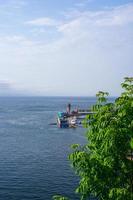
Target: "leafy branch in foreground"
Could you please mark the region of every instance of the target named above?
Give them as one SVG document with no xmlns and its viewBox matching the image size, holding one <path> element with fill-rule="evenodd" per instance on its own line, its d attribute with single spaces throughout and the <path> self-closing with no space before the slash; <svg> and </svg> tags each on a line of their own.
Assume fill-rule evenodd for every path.
<svg viewBox="0 0 133 200">
<path fill-rule="evenodd" d="M 79 186 L 75 191 L 80 194 L 81 200 L 86 199 L 93 196 L 99 200 L 133 200 L 133 78 L 126 77 L 124 83 L 122 83 L 122 87 L 124 90 L 120 97 L 117 98 L 114 103 L 108 103 L 106 98 L 109 94 L 100 91 L 97 95 L 97 103 L 93 107 L 94 115 L 88 115 L 84 121 L 84 124 L 87 129 L 87 137 L 88 143 L 84 146 L 77 145 L 73 145 L 73 153 L 69 157 L 73 167 L 78 175 L 80 176 L 80 181 Z M 57 200 L 69 200 L 67 199 L 61 199 L 61 197 Z"/>
<path fill-rule="evenodd" d="M 59 195 L 57 195 L 53 197 L 53 200 L 70 200 L 66 197 L 63 197 Z"/>
</svg>

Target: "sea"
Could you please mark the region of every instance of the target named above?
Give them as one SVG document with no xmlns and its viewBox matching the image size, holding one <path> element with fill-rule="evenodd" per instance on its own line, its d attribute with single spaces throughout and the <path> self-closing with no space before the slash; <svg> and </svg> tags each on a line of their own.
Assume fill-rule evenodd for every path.
<svg viewBox="0 0 133 200">
<path fill-rule="evenodd" d="M 87 142 L 86 137 L 86 129 L 82 127 L 62 129 L 53 124 L 56 122 L 56 116 L 58 111 L 65 111 L 68 103 L 71 103 L 73 109 L 82 108 L 87 109 L 95 103 L 96 99 L 92 97 L 19 97 L 0 97 L 0 200 L 51 200 L 53 195 L 62 195 L 68 197 L 72 200 L 78 200 L 79 196 L 75 194 L 75 190 L 78 186 L 79 180 L 71 166 L 68 156 L 71 152 L 70 145 L 77 143 L 83 145 Z"/>
</svg>

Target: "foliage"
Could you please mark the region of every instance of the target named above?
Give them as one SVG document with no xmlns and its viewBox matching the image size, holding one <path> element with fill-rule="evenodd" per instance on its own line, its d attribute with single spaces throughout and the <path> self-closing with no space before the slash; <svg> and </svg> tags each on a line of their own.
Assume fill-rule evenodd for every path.
<svg viewBox="0 0 133 200">
<path fill-rule="evenodd" d="M 108 94 L 100 91 L 97 95 L 97 103 L 93 107 L 94 115 L 88 115 L 84 121 L 84 124 L 87 129 L 87 137 L 88 143 L 83 147 L 79 145 L 73 145 L 73 152 L 69 157 L 71 161 L 72 165 L 76 172 L 80 177 L 80 181 L 79 186 L 76 191 L 78 193 L 81 195 L 81 200 L 86 199 L 92 196 L 96 197 L 99 200 L 133 200 L 133 161 L 131 156 L 133 149 L 133 78 L 126 77 L 124 83 L 122 83 L 122 87 L 124 90 L 120 97 L 117 98 L 114 103 L 110 103 L 106 102 Z"/>
<path fill-rule="evenodd" d="M 120 97 L 116 99 L 114 103 L 106 103 L 106 97 L 108 93 L 101 92 L 101 91 L 97 94 L 98 100 L 95 106 L 93 106 L 94 115 L 89 115 L 84 122 L 85 125 L 88 129 L 87 134 L 88 144 L 84 147 L 79 147 L 70 155 L 70 159 L 77 173 L 81 178 L 79 186 L 76 191 L 81 194 L 81 200 L 92 195 L 100 199 L 106 200 L 110 199 L 112 200 L 133 199 L 133 161 L 127 159 L 128 154 L 133 150 L 133 78 L 125 78 L 125 82 L 121 84 L 125 90 Z"/>
<path fill-rule="evenodd" d="M 70 200 L 68 198 L 60 196 L 61 195 L 57 195 L 53 197 L 53 200 Z"/>
</svg>

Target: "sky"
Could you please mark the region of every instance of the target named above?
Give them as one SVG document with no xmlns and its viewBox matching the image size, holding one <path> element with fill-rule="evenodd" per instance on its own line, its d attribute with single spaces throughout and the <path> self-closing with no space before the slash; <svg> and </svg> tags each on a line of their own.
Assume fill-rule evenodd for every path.
<svg viewBox="0 0 133 200">
<path fill-rule="evenodd" d="M 0 0 L 0 95 L 19 95 L 54 96 L 94 96 L 100 90 L 109 92 L 111 96 L 116 96 L 120 94 L 122 90 L 120 85 L 124 77 L 133 75 L 133 0 Z"/>
</svg>

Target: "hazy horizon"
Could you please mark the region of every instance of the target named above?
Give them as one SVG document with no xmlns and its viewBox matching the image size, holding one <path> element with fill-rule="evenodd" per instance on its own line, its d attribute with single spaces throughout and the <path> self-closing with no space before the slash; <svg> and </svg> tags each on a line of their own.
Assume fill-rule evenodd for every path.
<svg viewBox="0 0 133 200">
<path fill-rule="evenodd" d="M 49 0 L 43 1 L 31 0 L 0 0 L 0 88 L 0 96 L 81 96 L 85 97 L 90 96 L 94 96 L 100 90 L 109 92 L 111 96 L 117 97 L 122 92 L 121 85 L 125 77 L 132 76 L 133 66 L 132 68 L 133 58 L 132 54 L 133 50 L 133 2 L 130 0 L 114 0 L 110 1 L 102 0 L 97 1 L 95 0 Z"/>
<path fill-rule="evenodd" d="M 48 95 L 50 96 L 42 95 L 30 95 L 32 94 L 27 95 L 19 94 L 20 95 L 16 94 L 18 95 L 0 95 L 0 97 L 5 98 L 9 98 L 7 97 L 11 98 L 9 97 L 14 98 L 20 98 L 18 97 L 23 98 L 33 98 L 31 97 L 36 98 L 46 98 L 44 97 L 49 98 L 72 98 L 70 97 L 75 98 L 97 98 L 96 95 L 92 96 L 83 96 L 79 95 L 77 96 L 73 96 L 69 95 L 65 96 L 57 95 L 59 96 L 55 95 Z M 119 96 L 112 96 L 110 94 L 107 98 L 109 99 L 112 98 L 116 98 Z"/>
</svg>

